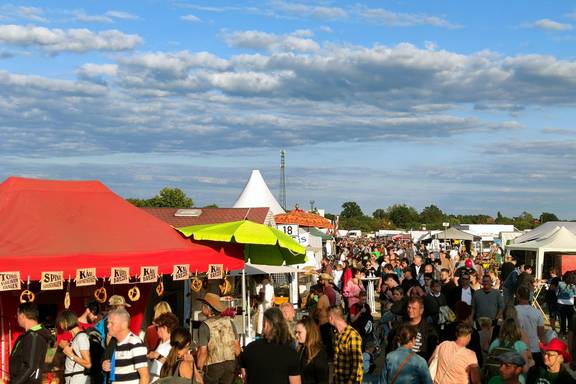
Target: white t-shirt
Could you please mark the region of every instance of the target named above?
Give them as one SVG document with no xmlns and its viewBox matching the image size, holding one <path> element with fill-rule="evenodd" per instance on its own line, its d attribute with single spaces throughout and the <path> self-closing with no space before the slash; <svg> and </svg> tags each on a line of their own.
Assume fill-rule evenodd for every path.
<svg viewBox="0 0 576 384">
<path fill-rule="evenodd" d="M 81 351 L 90 351 L 90 344 L 88 336 L 85 332 L 81 332 L 76 335 L 73 339 L 71 343 L 71 347 L 73 350 L 75 355 L 81 357 Z M 65 361 L 65 373 L 67 374 L 77 372 L 82 372 L 86 369 L 84 367 L 71 359 L 68 356 Z M 66 384 L 83 384 L 89 382 L 89 377 L 83 374 L 78 374 L 66 377 Z"/>
<path fill-rule="evenodd" d="M 162 363 L 158 359 L 154 359 L 149 362 L 149 370 L 151 377 L 151 382 L 155 381 L 159 378 L 161 369 L 162 367 Z M 171 349 L 170 341 L 166 341 L 168 342 L 163 342 L 159 344 L 155 351 L 159 353 L 163 357 L 167 357 Z"/>
<path fill-rule="evenodd" d="M 538 335 L 538 327 L 544 326 L 544 320 L 543 316 L 540 311 L 533 307 L 529 305 L 517 305 L 515 306 L 517 313 L 518 321 L 520 326 L 526 333 L 528 337 L 530 350 L 534 353 L 536 352 L 540 352 L 539 343 L 540 341 Z"/>
</svg>

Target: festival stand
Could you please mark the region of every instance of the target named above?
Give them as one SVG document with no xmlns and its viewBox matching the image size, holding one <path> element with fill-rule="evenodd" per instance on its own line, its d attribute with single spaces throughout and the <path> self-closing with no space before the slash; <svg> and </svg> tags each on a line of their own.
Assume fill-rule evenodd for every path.
<svg viewBox="0 0 576 384">
<path fill-rule="evenodd" d="M 9 352 L 19 330 L 14 317 L 17 305 L 22 301 L 34 299 L 41 306 L 50 305 L 60 311 L 66 304 L 82 313 L 84 299 L 93 296 L 100 287 L 107 290 L 107 298 L 114 293 L 128 297 L 128 291 L 137 286 L 141 298 L 133 301 L 131 329 L 140 331 L 144 311 L 151 293 L 163 287 L 163 279 L 188 281 L 195 272 L 206 272 L 211 269 L 226 270 L 238 270 L 244 267 L 243 246 L 235 244 L 201 244 L 190 241 L 161 221 L 127 202 L 98 181 L 67 181 L 41 180 L 11 177 L 0 184 L 0 284 L 0 331 L 2 352 L 0 356 L 1 378 L 6 378 Z M 29 290 L 33 295 L 22 295 L 23 290 Z"/>
</svg>

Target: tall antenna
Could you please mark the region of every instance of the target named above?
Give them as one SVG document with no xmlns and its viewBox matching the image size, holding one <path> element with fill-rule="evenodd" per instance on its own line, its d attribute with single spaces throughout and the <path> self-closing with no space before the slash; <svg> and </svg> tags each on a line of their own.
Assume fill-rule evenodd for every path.
<svg viewBox="0 0 576 384">
<path fill-rule="evenodd" d="M 281 154 L 280 173 L 279 203 L 284 210 L 286 210 L 287 205 L 286 198 L 286 191 L 285 168 L 285 151 L 283 148 L 280 153 Z"/>
</svg>

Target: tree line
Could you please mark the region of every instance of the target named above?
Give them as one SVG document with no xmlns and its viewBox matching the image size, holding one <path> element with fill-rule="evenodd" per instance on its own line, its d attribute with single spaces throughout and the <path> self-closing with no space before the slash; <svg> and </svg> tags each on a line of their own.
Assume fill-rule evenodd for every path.
<svg viewBox="0 0 576 384">
<path fill-rule="evenodd" d="M 342 210 L 339 215 L 339 229 L 357 229 L 368 232 L 383 229 L 412 229 L 417 230 L 425 226 L 427 230 L 443 229 L 442 223 L 448 222 L 451 226 L 459 224 L 512 224 L 519 230 L 530 229 L 549 221 L 559 221 L 558 217 L 554 213 L 544 212 L 537 217 L 526 211 L 515 217 L 505 217 L 498 211 L 496 217 L 485 215 L 461 215 L 447 214 L 435 205 L 429 205 L 419 212 L 413 207 L 403 204 L 394 204 L 385 209 L 381 208 L 375 210 L 371 216 L 365 215 L 357 202 L 349 201 L 342 204 Z M 125 199 L 137 207 L 191 208 L 195 207 L 192 198 L 188 197 L 180 188 L 164 187 L 157 195 L 149 199 L 131 198 Z M 327 213 L 326 218 L 335 221 L 336 215 Z M 213 204 L 203 208 L 217 208 L 217 205 Z"/>
<path fill-rule="evenodd" d="M 391 229 L 418 230 L 424 227 L 428 230 L 434 230 L 443 229 L 443 223 L 448 223 L 452 226 L 459 224 L 512 224 L 519 230 L 530 229 L 548 221 L 559 221 L 558 217 L 554 213 L 544 212 L 538 217 L 526 211 L 515 217 L 507 217 L 498 211 L 496 217 L 481 214 L 477 215 L 457 215 L 445 213 L 438 207 L 433 204 L 425 207 L 419 212 L 413 207 L 403 204 L 394 204 L 385 209 L 381 208 L 375 210 L 371 216 L 365 215 L 357 202 L 349 201 L 342 204 L 342 210 L 339 215 L 339 229 L 358 229 L 364 231 L 375 231 L 381 229 Z M 337 215 L 331 214 L 326 214 L 327 218 L 334 220 Z"/>
</svg>

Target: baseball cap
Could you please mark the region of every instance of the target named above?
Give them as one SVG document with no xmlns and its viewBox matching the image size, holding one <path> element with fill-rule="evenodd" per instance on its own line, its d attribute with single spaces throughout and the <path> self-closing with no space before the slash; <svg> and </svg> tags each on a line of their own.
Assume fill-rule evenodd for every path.
<svg viewBox="0 0 576 384">
<path fill-rule="evenodd" d="M 499 355 L 495 358 L 501 363 L 512 364 L 519 366 L 524 366 L 526 363 L 525 359 L 517 352 L 513 351 L 509 351 L 511 352 L 506 352 Z"/>
</svg>

